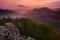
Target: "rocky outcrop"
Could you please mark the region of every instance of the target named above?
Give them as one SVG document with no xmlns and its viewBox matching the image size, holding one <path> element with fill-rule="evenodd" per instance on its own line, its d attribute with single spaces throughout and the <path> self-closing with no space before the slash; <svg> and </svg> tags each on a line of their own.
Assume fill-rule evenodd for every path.
<svg viewBox="0 0 60 40">
<path fill-rule="evenodd" d="M 0 40 L 24 40 L 24 38 L 20 36 L 19 31 L 14 25 L 15 24 L 9 23 L 5 23 L 6 26 L 0 26 Z"/>
</svg>

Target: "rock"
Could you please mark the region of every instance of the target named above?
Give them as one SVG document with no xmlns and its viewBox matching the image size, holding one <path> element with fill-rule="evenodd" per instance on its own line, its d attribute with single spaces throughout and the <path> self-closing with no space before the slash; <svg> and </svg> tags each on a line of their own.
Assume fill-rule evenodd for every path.
<svg viewBox="0 0 60 40">
<path fill-rule="evenodd" d="M 27 39 L 28 40 L 35 40 L 35 39 L 30 37 L 29 35 Z"/>
<path fill-rule="evenodd" d="M 3 28 L 6 26 L 0 26 L 0 40 L 24 40 L 24 38 L 19 34 L 19 30 L 13 25 L 15 24 L 9 23 L 5 23 L 5 24 L 8 28 L 9 29 Z"/>
</svg>

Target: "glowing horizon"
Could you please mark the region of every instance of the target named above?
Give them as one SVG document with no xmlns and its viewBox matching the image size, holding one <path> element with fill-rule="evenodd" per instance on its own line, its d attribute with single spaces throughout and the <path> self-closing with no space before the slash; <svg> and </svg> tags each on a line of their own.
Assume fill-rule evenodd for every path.
<svg viewBox="0 0 60 40">
<path fill-rule="evenodd" d="M 28 7 L 33 7 L 34 8 L 34 7 L 50 7 L 53 8 L 53 7 L 60 7 L 60 3 L 59 2 L 60 2 L 59 0 L 0 0 L 0 8 L 17 8 L 17 5 L 23 5 Z M 57 3 L 55 4 L 55 2 Z M 57 6 L 56 5 L 57 5 Z"/>
</svg>

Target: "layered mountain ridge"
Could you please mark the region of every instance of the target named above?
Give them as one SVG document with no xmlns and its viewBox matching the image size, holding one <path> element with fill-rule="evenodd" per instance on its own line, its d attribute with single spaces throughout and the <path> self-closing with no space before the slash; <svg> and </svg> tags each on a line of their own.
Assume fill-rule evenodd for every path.
<svg viewBox="0 0 60 40">
<path fill-rule="evenodd" d="M 30 11 L 29 14 L 25 15 L 28 16 L 30 18 L 35 19 L 37 22 L 42 23 L 48 24 L 52 26 L 58 30 L 59 32 L 60 30 L 60 9 L 58 8 L 55 10 L 50 9 L 46 7 L 41 8 L 33 9 L 33 11 Z"/>
</svg>

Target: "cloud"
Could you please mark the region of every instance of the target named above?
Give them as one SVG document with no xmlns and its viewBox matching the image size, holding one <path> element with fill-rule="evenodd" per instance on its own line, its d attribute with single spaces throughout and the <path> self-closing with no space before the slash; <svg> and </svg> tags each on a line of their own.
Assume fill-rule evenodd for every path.
<svg viewBox="0 0 60 40">
<path fill-rule="evenodd" d="M 55 1 L 57 2 L 53 2 L 47 5 L 50 7 L 55 8 L 60 8 L 60 1 Z"/>
<path fill-rule="evenodd" d="M 21 5 L 17 5 L 17 7 L 25 7 L 27 6 Z"/>
<path fill-rule="evenodd" d="M 3 8 L 16 8 L 16 5 L 18 5 L 18 7 L 25 7 L 25 6 L 29 6 L 29 7 L 40 7 L 41 6 L 42 7 L 42 6 L 45 6 L 48 5 L 49 6 L 52 3 L 56 2 L 56 1 L 59 1 L 59 0 L 0 0 L 0 6 L 1 6 L 1 9 L 3 7 Z M 49 4 L 49 5 L 48 5 Z M 58 5 L 58 4 L 57 5 Z"/>
<path fill-rule="evenodd" d="M 49 3 L 59 1 L 57 0 L 22 0 L 17 3 L 19 4 L 23 4 L 29 6 L 35 6 L 33 7 L 38 6 L 45 5 Z"/>
</svg>

